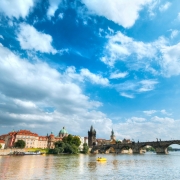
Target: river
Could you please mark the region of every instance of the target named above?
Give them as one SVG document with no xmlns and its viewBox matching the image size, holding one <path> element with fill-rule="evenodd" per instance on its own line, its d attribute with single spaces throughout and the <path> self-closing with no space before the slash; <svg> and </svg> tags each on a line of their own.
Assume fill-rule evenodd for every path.
<svg viewBox="0 0 180 180">
<path fill-rule="evenodd" d="M 154 153 L 146 153 L 142 155 L 114 154 L 103 154 L 103 158 L 104 157 L 108 158 L 106 162 L 100 162 L 96 161 L 96 158 L 101 155 L 85 155 L 81 154 L 77 155 L 60 155 L 56 156 L 52 155 L 38 155 L 16 156 L 0 156 L 0 179 L 3 180 L 41 180 L 85 180 L 83 179 L 92 180 L 142 180 L 140 179 L 147 180 L 180 180 L 180 152 L 172 152 L 167 155 L 158 155 Z"/>
</svg>

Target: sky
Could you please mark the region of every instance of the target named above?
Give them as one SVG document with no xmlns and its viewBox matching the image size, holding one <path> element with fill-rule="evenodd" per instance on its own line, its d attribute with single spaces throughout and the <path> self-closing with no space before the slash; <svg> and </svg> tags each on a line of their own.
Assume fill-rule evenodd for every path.
<svg viewBox="0 0 180 180">
<path fill-rule="evenodd" d="M 157 138 L 163 140 L 180 139 L 180 11 L 179 0 L 95 0 L 0 0 L 0 135 L 15 130 L 25 129 L 43 135 L 52 134 L 57 135 L 64 126 L 71 135 L 87 136 L 91 125 L 95 128 L 97 138 L 109 139 L 113 128 L 117 140 L 125 138 L 142 141 L 153 141 Z"/>
</svg>

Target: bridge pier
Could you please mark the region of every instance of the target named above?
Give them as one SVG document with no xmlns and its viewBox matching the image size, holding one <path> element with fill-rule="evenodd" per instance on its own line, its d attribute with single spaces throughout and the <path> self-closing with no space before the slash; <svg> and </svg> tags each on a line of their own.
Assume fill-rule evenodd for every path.
<svg viewBox="0 0 180 180">
<path fill-rule="evenodd" d="M 156 147 L 155 149 L 157 154 L 168 154 L 167 147 Z"/>
<path fill-rule="evenodd" d="M 133 146 L 132 149 L 132 153 L 135 154 L 140 154 L 140 150 L 138 146 Z"/>
</svg>

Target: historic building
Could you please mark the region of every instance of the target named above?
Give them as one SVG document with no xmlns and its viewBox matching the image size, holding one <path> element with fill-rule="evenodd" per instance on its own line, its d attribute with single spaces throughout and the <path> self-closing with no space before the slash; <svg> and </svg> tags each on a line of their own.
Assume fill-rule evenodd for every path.
<svg viewBox="0 0 180 180">
<path fill-rule="evenodd" d="M 88 137 L 81 137 L 79 136 L 81 143 L 79 147 L 79 150 L 82 151 L 83 149 L 83 144 L 86 143 L 87 143 L 88 146 Z"/>
<path fill-rule="evenodd" d="M 5 145 L 5 141 L 0 139 L 0 143 L 1 147 L 0 149 L 4 149 Z"/>
<path fill-rule="evenodd" d="M 96 133 L 95 128 L 94 130 L 92 125 L 89 132 L 88 130 L 88 146 L 90 147 L 96 144 Z"/>
<path fill-rule="evenodd" d="M 60 130 L 59 135 L 60 139 L 61 138 L 68 136 L 68 133 L 66 129 L 65 128 L 64 126 L 62 130 Z"/>
<path fill-rule="evenodd" d="M 53 132 L 52 134 L 52 131 L 50 135 L 47 134 L 46 136 L 40 136 L 36 133 L 34 133 L 28 130 L 22 130 L 9 132 L 8 134 L 1 135 L 0 137 L 0 141 L 3 141 L 4 143 L 4 148 L 9 148 L 14 147 L 15 142 L 19 141 L 17 140 L 21 140 L 25 141 L 26 145 L 26 148 L 54 148 L 54 143 L 58 141 L 62 141 L 62 138 L 69 135 L 68 134 L 68 133 L 64 127 L 63 128 L 59 133 L 58 136 L 54 136 Z"/>
<path fill-rule="evenodd" d="M 88 146 L 91 147 L 94 145 L 99 145 L 116 144 L 117 141 L 116 140 L 115 135 L 113 129 L 112 129 L 110 137 L 110 140 L 108 140 L 101 138 L 96 138 L 96 131 L 93 127 L 92 125 L 90 128 L 90 131 L 88 131 Z"/>
</svg>

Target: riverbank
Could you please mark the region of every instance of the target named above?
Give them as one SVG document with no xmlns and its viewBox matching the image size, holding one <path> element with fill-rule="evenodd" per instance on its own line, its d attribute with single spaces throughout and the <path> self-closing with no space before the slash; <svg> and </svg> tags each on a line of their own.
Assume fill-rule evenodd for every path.
<svg viewBox="0 0 180 180">
<path fill-rule="evenodd" d="M 14 148 L 10 149 L 0 149 L 0 156 L 5 156 L 13 153 L 14 151 L 19 152 L 25 152 L 25 149 L 19 149 Z"/>
</svg>

